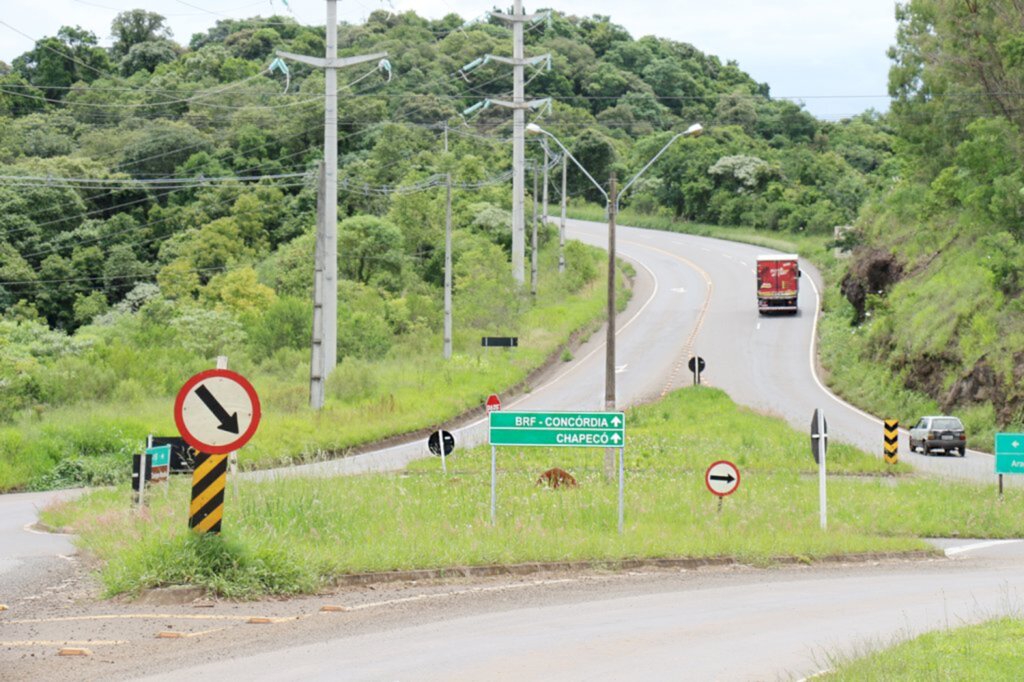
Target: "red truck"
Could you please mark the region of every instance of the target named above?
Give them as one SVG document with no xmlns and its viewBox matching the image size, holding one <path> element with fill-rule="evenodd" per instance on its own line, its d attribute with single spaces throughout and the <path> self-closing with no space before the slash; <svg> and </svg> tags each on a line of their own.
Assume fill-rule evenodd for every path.
<svg viewBox="0 0 1024 682">
<path fill-rule="evenodd" d="M 797 303 L 800 273 L 797 254 L 759 255 L 756 260 L 757 290 L 758 312 L 762 314 L 775 311 L 796 313 L 798 309 Z"/>
</svg>

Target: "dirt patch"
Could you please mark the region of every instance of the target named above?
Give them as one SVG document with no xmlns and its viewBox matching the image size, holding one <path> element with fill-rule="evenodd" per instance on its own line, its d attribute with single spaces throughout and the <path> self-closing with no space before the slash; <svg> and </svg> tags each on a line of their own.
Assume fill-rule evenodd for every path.
<svg viewBox="0 0 1024 682">
<path fill-rule="evenodd" d="M 903 277 L 903 267 L 894 254 L 878 249 L 861 248 L 854 250 L 849 269 L 840 284 L 841 292 L 853 306 L 856 312 L 855 324 L 859 324 L 865 317 L 867 299 L 869 295 L 883 295 Z"/>
</svg>

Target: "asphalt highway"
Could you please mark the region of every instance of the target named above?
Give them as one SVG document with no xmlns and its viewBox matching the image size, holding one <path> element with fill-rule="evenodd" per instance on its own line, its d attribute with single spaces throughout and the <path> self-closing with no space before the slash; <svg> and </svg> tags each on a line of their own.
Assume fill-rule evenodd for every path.
<svg viewBox="0 0 1024 682">
<path fill-rule="evenodd" d="M 350 596 L 364 605 L 333 620 L 310 618 L 259 632 L 227 628 L 210 638 L 200 633 L 188 644 L 155 644 L 150 631 L 135 645 L 143 661 L 119 653 L 132 638 L 122 629 L 110 635 L 110 653 L 103 664 L 18 658 L 6 670 L 33 673 L 34 678 L 275 679 L 429 680 L 490 679 L 798 679 L 828 668 L 833 657 L 929 630 L 1020 611 L 1024 544 L 963 541 L 943 543 L 949 558 L 763 570 L 744 568 L 567 577 L 483 588 L 405 586 L 404 596 L 386 597 L 391 588 Z M 798 316 L 762 317 L 757 314 L 753 267 L 761 247 L 620 226 L 617 253 L 637 270 L 633 299 L 618 323 L 617 406 L 623 409 L 692 383 L 685 362 L 695 353 L 706 360 L 703 382 L 723 389 L 736 401 L 807 430 L 814 408 L 825 410 L 831 439 L 850 442 L 881 457 L 882 421 L 841 401 L 826 390 L 815 365 L 813 347 L 821 286 L 819 274 L 805 261 Z M 53 494 L 0 497 L 0 601 L 24 605 L 36 590 L 58 578 L 71 548 L 66 537 L 41 535 L 31 527 L 37 507 Z M 573 360 L 551 368 L 524 395 L 507 398 L 502 409 L 595 411 L 603 409 L 604 333 L 598 332 L 575 352 Z M 325 476 L 400 469 L 412 459 L 428 456 L 424 440 L 335 461 L 249 475 L 260 477 L 300 475 Z M 972 451 L 965 459 L 908 454 L 904 435 L 900 457 L 933 475 L 994 482 L 992 457 Z M 485 421 L 479 419 L 454 429 L 458 448 L 487 442 Z M 605 225 L 571 221 L 570 237 L 604 247 Z M 52 638 L 70 637 L 55 620 L 32 628 L 55 628 Z M 5 659 L 0 657 L 0 679 L 4 679 Z M 0 615 L 3 626 L 18 624 Z M 108 606 L 121 614 L 129 607 Z"/>
</svg>

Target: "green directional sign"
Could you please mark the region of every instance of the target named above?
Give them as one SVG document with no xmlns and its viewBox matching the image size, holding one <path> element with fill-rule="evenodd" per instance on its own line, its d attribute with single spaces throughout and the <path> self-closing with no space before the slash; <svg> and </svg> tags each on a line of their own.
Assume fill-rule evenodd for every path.
<svg viewBox="0 0 1024 682">
<path fill-rule="evenodd" d="M 490 413 L 490 445 L 495 446 L 595 447 L 623 448 L 625 441 L 625 416 L 620 412 L 520 412 L 496 411 Z"/>
<path fill-rule="evenodd" d="M 1024 434 L 1018 433 L 997 433 L 995 437 L 995 474 L 1024 474 Z"/>
<path fill-rule="evenodd" d="M 146 454 L 151 455 L 151 467 L 168 467 L 170 463 L 171 445 L 163 445 L 146 449 Z"/>
</svg>

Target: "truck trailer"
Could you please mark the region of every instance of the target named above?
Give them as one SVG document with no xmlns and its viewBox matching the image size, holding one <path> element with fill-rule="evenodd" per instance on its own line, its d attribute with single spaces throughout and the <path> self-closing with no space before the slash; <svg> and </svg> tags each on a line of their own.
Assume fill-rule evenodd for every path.
<svg viewBox="0 0 1024 682">
<path fill-rule="evenodd" d="M 781 312 L 794 313 L 798 312 L 798 298 L 800 271 L 798 261 L 798 255 L 794 254 L 759 255 L 756 260 L 757 292 L 757 303 L 759 313 Z"/>
</svg>

